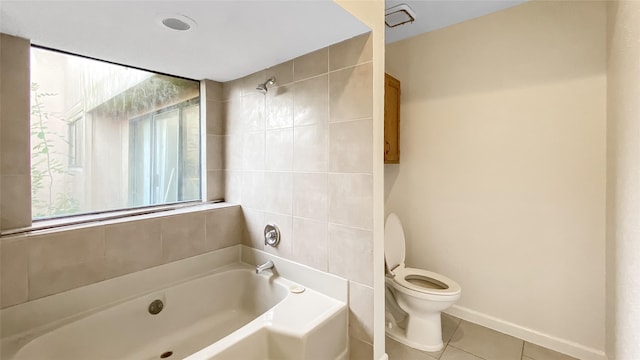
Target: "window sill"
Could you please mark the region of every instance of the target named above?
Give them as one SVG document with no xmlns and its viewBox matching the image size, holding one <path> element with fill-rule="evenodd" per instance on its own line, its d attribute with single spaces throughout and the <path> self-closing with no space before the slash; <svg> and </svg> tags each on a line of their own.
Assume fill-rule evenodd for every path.
<svg viewBox="0 0 640 360">
<path fill-rule="evenodd" d="M 98 214 L 83 215 L 70 218 L 63 218 L 35 221 L 31 226 L 22 228 L 2 231 L 1 237 L 8 237 L 12 236 L 44 234 L 77 229 L 115 224 L 132 221 L 166 217 L 180 214 L 191 213 L 238 206 L 237 204 L 222 202 L 214 203 L 202 203 L 186 204 L 178 207 L 174 206 L 161 206 L 147 209 L 127 210 Z"/>
</svg>

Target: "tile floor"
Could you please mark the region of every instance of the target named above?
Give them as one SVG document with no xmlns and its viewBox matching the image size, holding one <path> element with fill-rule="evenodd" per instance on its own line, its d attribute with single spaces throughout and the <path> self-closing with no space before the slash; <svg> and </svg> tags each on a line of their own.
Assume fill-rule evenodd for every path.
<svg viewBox="0 0 640 360">
<path fill-rule="evenodd" d="M 445 345 L 444 350 L 437 352 L 424 352 L 406 346 L 386 337 L 386 352 L 391 360 L 528 360 L 575 360 L 575 358 L 538 346 L 514 337 L 459 319 L 446 314 L 442 314 L 443 338 Z"/>
</svg>

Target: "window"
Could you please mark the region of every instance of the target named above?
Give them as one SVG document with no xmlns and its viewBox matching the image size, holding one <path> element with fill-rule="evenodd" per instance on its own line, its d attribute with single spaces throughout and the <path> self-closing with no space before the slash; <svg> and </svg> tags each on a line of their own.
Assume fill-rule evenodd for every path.
<svg viewBox="0 0 640 360">
<path fill-rule="evenodd" d="M 31 49 L 31 134 L 32 211 L 34 219 L 39 219 L 201 200 L 199 82 L 137 69 L 35 47 Z"/>
<path fill-rule="evenodd" d="M 175 203 L 184 198 L 198 198 L 200 192 L 199 179 L 199 148 L 190 145 L 197 144 L 199 136 L 199 106 L 189 101 L 173 107 L 162 109 L 154 113 L 139 117 L 130 121 L 129 140 L 129 205 L 134 206 L 143 206 L 153 204 Z"/>
</svg>

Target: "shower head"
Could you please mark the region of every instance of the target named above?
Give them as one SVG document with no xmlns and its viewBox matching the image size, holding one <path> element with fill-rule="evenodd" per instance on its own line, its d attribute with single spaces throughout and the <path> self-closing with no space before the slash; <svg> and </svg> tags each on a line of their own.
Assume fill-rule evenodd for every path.
<svg viewBox="0 0 640 360">
<path fill-rule="evenodd" d="M 260 93 L 265 94 L 269 91 L 268 90 L 267 86 L 270 85 L 274 85 L 276 84 L 276 80 L 275 77 L 272 76 L 272 77 L 268 79 L 265 83 L 259 84 L 256 88 Z"/>
</svg>

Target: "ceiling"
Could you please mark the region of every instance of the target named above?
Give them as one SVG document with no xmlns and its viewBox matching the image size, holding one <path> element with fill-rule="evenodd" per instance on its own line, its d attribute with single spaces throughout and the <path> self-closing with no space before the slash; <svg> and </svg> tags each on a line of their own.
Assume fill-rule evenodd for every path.
<svg viewBox="0 0 640 360">
<path fill-rule="evenodd" d="M 409 23 L 392 28 L 387 28 L 385 33 L 386 43 L 390 43 L 401 40 L 420 34 L 479 17 L 514 6 L 525 2 L 527 0 L 490 1 L 483 0 L 386 0 L 386 9 L 401 4 L 406 4 L 410 6 L 416 14 L 416 19 L 413 23 Z"/>
<path fill-rule="evenodd" d="M 370 30 L 332 0 L 291 0 L 141 1 L 56 1 L 2 0 L 0 7 L 0 32 L 30 39 L 34 44 L 122 64 L 193 79 L 232 80 L 363 33 Z M 393 42 L 501 10 L 521 3 L 526 0 L 493 1 L 479 0 L 385 0 L 387 8 L 403 3 L 407 4 L 417 13 L 416 22 L 385 30 L 387 43 Z M 188 31 L 175 31 L 161 25 L 162 19 L 171 16 L 188 17 L 197 24 Z"/>
<path fill-rule="evenodd" d="M 30 39 L 34 44 L 122 64 L 194 79 L 231 80 L 280 63 L 370 30 L 332 0 L 292 1 L 174 1 L 3 1 L 0 6 L 0 32 Z M 173 15 L 185 16 L 195 21 L 196 26 L 187 31 L 174 31 L 161 25 L 162 18 Z"/>
</svg>

